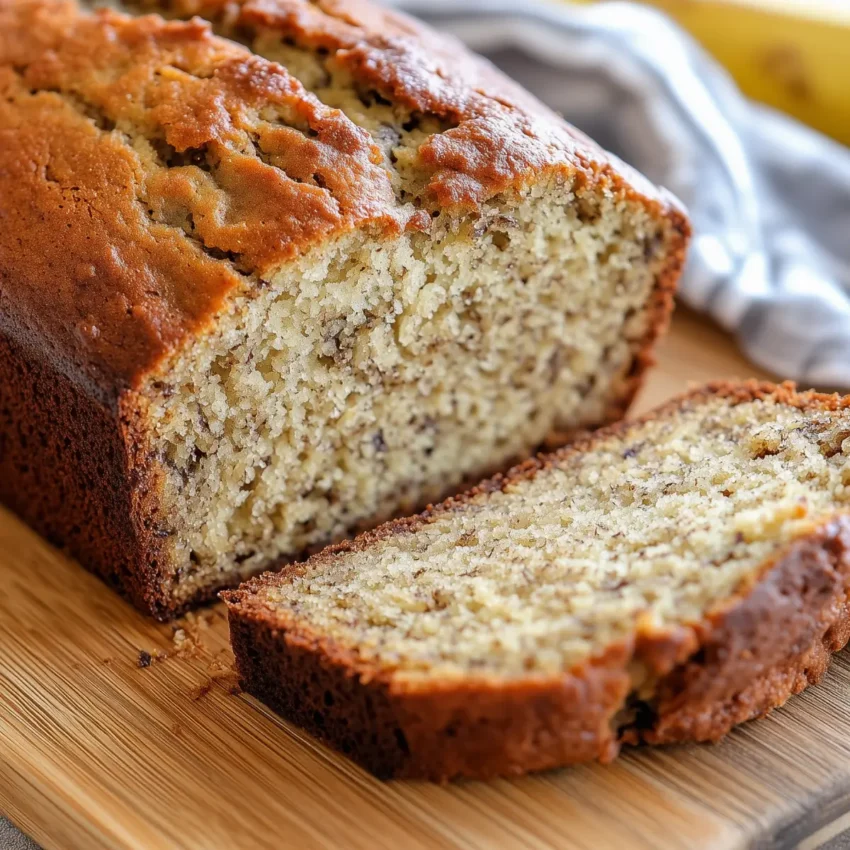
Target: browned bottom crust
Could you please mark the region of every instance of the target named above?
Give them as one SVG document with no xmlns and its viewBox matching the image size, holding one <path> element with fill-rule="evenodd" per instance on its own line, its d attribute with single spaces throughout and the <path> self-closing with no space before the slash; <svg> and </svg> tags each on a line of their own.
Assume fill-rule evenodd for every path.
<svg viewBox="0 0 850 850">
<path fill-rule="evenodd" d="M 696 625 L 667 631 L 639 631 L 633 640 L 612 647 L 602 656 L 562 676 L 525 681 L 431 682 L 416 688 L 393 681 L 390 675 L 363 665 L 352 652 L 302 628 L 289 629 L 246 588 L 225 594 L 237 667 L 246 690 L 380 777 L 418 777 L 442 781 L 462 776 L 482 778 L 518 774 L 596 759 L 605 762 L 615 757 L 621 744 L 719 740 L 735 725 L 764 715 L 823 676 L 832 653 L 846 645 L 850 632 L 850 516 L 841 513 L 789 545 L 759 571 L 757 579 Z M 794 404 L 805 404 L 789 385 L 749 384 L 708 388 L 738 400 L 772 394 Z M 402 525 L 413 530 L 426 516 L 391 524 L 341 548 L 367 546 Z M 544 459 L 514 471 L 513 475 L 532 475 L 545 464 Z M 632 677 L 636 668 L 645 672 L 639 700 Z M 840 404 L 835 397 L 816 397 L 814 404 Z M 485 489 L 500 487 L 504 479 L 483 483 Z M 433 510 L 453 509 L 450 502 Z"/>
<path fill-rule="evenodd" d="M 636 728 L 630 737 L 654 744 L 687 741 L 717 741 L 734 725 L 763 716 L 823 677 L 833 653 L 842 649 L 850 638 L 850 516 L 838 516 L 809 537 L 795 542 L 742 600 L 709 623 L 700 638 L 699 651 L 664 677 L 657 690 L 652 722 L 642 729 Z"/>
<path fill-rule="evenodd" d="M 634 644 L 611 647 L 605 657 L 556 680 L 512 683 L 445 683 L 422 690 L 403 690 L 380 676 L 368 678 L 342 653 L 335 654 L 319 639 L 277 630 L 260 609 L 230 604 L 231 639 L 244 689 L 381 778 L 416 777 L 442 781 L 462 776 L 480 778 L 514 775 L 592 760 L 609 761 L 616 756 L 621 743 L 662 743 L 719 740 L 735 725 L 764 715 L 823 676 L 832 653 L 844 647 L 850 636 L 850 518 L 840 516 L 826 525 L 815 535 L 795 543 L 748 594 L 695 629 L 675 634 L 643 635 Z M 636 660 L 661 677 L 649 702 L 630 700 L 631 680 L 626 667 Z"/>
</svg>

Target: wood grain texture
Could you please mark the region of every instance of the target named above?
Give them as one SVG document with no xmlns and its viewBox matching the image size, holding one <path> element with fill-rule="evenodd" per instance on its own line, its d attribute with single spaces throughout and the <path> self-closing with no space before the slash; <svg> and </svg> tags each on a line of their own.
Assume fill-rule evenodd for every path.
<svg viewBox="0 0 850 850">
<path fill-rule="evenodd" d="M 808 836 L 828 835 L 850 807 L 850 661 L 841 655 L 823 685 L 795 699 L 768 719 L 742 727 L 719 745 L 630 750 L 612 766 L 592 765 L 509 781 L 464 782 L 444 787 L 408 782 L 382 784 L 279 719 L 256 701 L 236 691 L 222 606 L 207 609 L 171 627 L 150 622 L 10 515 L 0 509 L 0 810 L 49 850 L 125 850 L 335 848 L 557 848 L 561 850 L 672 850 L 723 850 L 740 847 L 792 847 Z M 661 351 L 661 361 L 641 396 L 639 409 L 654 405 L 694 380 L 756 375 L 719 332 L 688 313 L 680 313 Z M 152 655 L 150 666 L 140 667 L 140 652 Z"/>
</svg>

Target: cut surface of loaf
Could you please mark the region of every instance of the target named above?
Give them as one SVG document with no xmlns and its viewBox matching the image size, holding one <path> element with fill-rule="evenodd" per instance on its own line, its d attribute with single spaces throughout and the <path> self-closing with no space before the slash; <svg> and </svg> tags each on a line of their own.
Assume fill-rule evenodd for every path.
<svg viewBox="0 0 850 850">
<path fill-rule="evenodd" d="M 737 723 L 762 715 L 823 674 L 830 654 L 847 641 L 850 563 L 850 400 L 756 383 L 708 386 L 632 423 L 620 423 L 407 520 L 393 522 L 275 575 L 265 575 L 226 595 L 237 664 L 248 691 L 382 776 L 421 776 L 433 779 L 514 774 L 616 755 L 619 743 L 716 740 Z"/>
<path fill-rule="evenodd" d="M 247 576 L 401 512 L 409 512 L 523 457 L 543 442 L 620 416 L 634 394 L 669 311 L 685 248 L 687 222 L 673 200 L 607 155 L 484 62 L 404 17 L 358 2 L 148 3 L 124 11 L 86 9 L 66 0 L 0 0 L 0 219 L 0 499 L 155 616 L 169 617 Z"/>
</svg>

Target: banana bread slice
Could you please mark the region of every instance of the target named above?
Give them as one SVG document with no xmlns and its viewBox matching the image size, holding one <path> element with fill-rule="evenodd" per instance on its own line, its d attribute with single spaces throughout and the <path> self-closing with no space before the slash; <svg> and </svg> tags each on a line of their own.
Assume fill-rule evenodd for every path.
<svg viewBox="0 0 850 850">
<path fill-rule="evenodd" d="M 247 690 L 378 775 L 444 779 L 517 774 L 617 755 L 620 743 L 717 740 L 738 723 L 763 715 L 822 676 L 829 658 L 848 641 L 850 570 L 850 400 L 753 382 L 702 388 L 632 423 L 619 423 L 407 520 L 395 521 L 275 575 L 262 576 L 226 594 L 236 663 Z"/>
<path fill-rule="evenodd" d="M 70 0 L 0 0 L 0 500 L 155 616 L 167 618 L 248 576 L 395 515 L 412 511 L 529 454 L 540 442 L 620 416 L 635 392 L 669 312 L 688 234 L 686 218 L 670 197 L 621 165 L 485 63 L 407 19 L 361 3 L 294 1 L 161 6 L 172 14 L 207 14 L 185 21 L 82 8 Z"/>
</svg>

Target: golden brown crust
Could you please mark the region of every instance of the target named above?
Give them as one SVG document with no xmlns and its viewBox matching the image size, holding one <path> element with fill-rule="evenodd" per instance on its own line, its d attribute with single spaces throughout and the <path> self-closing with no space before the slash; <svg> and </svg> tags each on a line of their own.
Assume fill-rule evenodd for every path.
<svg viewBox="0 0 850 850">
<path fill-rule="evenodd" d="M 850 517 L 840 514 L 793 543 L 762 568 L 757 579 L 691 627 L 668 630 L 651 629 L 640 623 L 633 638 L 562 676 L 507 683 L 492 679 L 475 682 L 455 681 L 414 686 L 393 680 L 392 673 L 362 661 L 354 648 L 337 645 L 313 633 L 264 602 L 258 590 L 284 580 L 286 574 L 262 576 L 226 594 L 237 666 L 247 690 L 381 776 L 417 776 L 435 780 L 515 774 L 589 760 L 614 758 L 621 742 L 665 743 L 688 740 L 717 740 L 736 724 L 763 715 L 822 676 L 831 653 L 843 647 L 850 636 Z M 308 564 L 320 563 L 347 551 L 361 550 L 398 532 L 411 533 L 444 511 L 461 510 L 468 500 L 535 474 L 550 464 L 631 427 L 620 423 L 582 439 L 564 451 L 529 462 L 417 517 L 394 522 L 325 551 Z M 792 384 L 774 385 L 754 381 L 738 384 L 723 382 L 696 389 L 644 417 L 642 421 L 665 416 L 716 395 L 736 404 L 765 397 L 805 409 L 841 409 L 850 406 L 850 397 L 796 392 Z M 654 683 L 652 700 L 644 703 L 632 696 L 632 670 L 638 668 Z M 380 729 L 376 729 L 369 706 L 379 704 Z"/>
<path fill-rule="evenodd" d="M 124 387 L 133 386 L 184 339 L 208 325 L 234 290 L 249 285 L 239 271 L 256 276 L 339 233 L 366 226 L 388 234 L 428 227 L 428 215 L 398 203 L 373 140 L 338 111 L 323 106 L 281 67 L 211 34 L 208 24 L 199 20 L 166 22 L 155 16 L 133 19 L 109 11 L 87 16 L 68 0 L 0 0 L 0 137 L 6 156 L 0 174 L 0 269 L 3 333 L 40 340 L 64 373 L 101 398 L 113 400 Z M 441 117 L 451 128 L 428 139 L 418 153 L 421 165 L 432 172 L 429 193 L 435 207 L 474 206 L 497 193 L 556 172 L 641 201 L 670 221 L 683 237 L 672 242 L 670 264 L 659 285 L 659 326 L 669 311 L 669 293 L 683 258 L 687 221 L 671 199 L 619 164 L 491 67 L 406 19 L 359 3 L 267 2 L 242 5 L 237 25 L 273 27 L 288 35 L 331 50 L 358 80 L 419 111 Z M 213 17 L 216 1 L 191 7 Z"/>
<path fill-rule="evenodd" d="M 473 208 L 491 196 L 555 169 L 579 175 L 585 183 L 599 183 L 668 212 L 678 211 L 678 202 L 600 147 L 485 60 L 469 52 L 461 42 L 446 33 L 439 33 L 403 14 L 359 0 L 179 0 L 135 0 L 145 8 L 167 8 L 167 14 L 185 18 L 197 15 L 224 25 L 227 32 L 249 39 L 263 32 L 273 32 L 301 47 L 333 53 L 335 63 L 346 70 L 364 91 L 374 91 L 411 112 L 440 119 L 447 129 L 429 138 L 419 151 L 419 160 L 432 174 L 428 190 L 432 202 L 441 207 L 461 206 Z"/>
<path fill-rule="evenodd" d="M 189 334 L 203 328 L 223 307 L 228 294 L 247 283 L 227 257 L 242 270 L 261 277 L 267 269 L 336 234 L 367 225 L 395 232 L 417 221 L 415 211 L 400 211 L 372 140 L 337 111 L 319 104 L 283 69 L 212 35 L 205 22 L 166 22 L 153 16 L 134 20 L 108 11 L 90 17 L 62 0 L 3 2 L 0 6 L 0 132 L 5 158 L 0 174 L 0 276 L 4 305 L 0 329 L 10 336 L 38 338 L 67 374 L 109 400 L 138 379 Z M 258 153 L 286 146 L 286 170 L 266 163 Z M 260 109 L 274 111 L 273 121 L 259 120 Z M 192 222 L 189 235 L 173 222 Z"/>
</svg>

